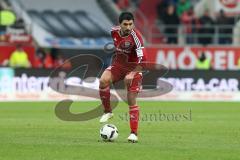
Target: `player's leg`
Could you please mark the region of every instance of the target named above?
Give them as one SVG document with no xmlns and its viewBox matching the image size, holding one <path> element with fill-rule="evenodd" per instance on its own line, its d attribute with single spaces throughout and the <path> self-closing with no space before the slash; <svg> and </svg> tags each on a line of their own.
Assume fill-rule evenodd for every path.
<svg viewBox="0 0 240 160">
<path fill-rule="evenodd" d="M 103 73 L 100 79 L 99 90 L 99 92 L 103 107 L 104 107 L 104 113 L 100 120 L 101 124 L 102 123 L 109 121 L 107 120 L 113 117 L 112 108 L 111 110 L 110 101 L 110 85 L 112 82 L 116 82 L 122 79 L 123 75 L 123 74 L 120 67 L 116 65 L 111 65 L 113 66 L 108 67 Z"/>
<path fill-rule="evenodd" d="M 129 137 L 128 138 L 129 141 L 133 142 L 137 142 L 138 141 L 137 132 L 138 134 L 138 129 L 139 113 L 139 107 L 136 102 L 137 94 L 139 93 L 128 91 L 127 95 L 128 99 L 129 108 L 129 112 L 130 122 L 129 120 L 131 132 Z"/>
<path fill-rule="evenodd" d="M 126 75 L 125 80 L 125 85 L 126 85 L 128 90 L 127 94 L 129 109 L 130 123 L 131 133 L 129 137 L 128 138 L 129 141 L 136 142 L 138 141 L 137 133 L 138 131 L 139 111 L 139 107 L 137 104 L 136 99 L 139 91 L 140 91 L 142 80 L 142 74 L 140 73 L 136 73 L 132 80 L 128 75 Z"/>
<path fill-rule="evenodd" d="M 107 121 L 107 120 L 113 116 L 112 111 L 110 104 L 110 85 L 113 78 L 112 74 L 110 70 L 106 69 L 103 73 L 100 79 L 99 89 L 99 93 L 102 104 L 102 105 L 104 108 L 104 113 L 100 120 L 101 123 L 103 123 Z"/>
<path fill-rule="evenodd" d="M 110 101 L 110 84 L 112 80 L 112 74 L 110 70 L 105 70 L 101 76 L 99 86 L 99 94 L 104 108 L 104 112 L 106 113 L 111 112 Z"/>
</svg>

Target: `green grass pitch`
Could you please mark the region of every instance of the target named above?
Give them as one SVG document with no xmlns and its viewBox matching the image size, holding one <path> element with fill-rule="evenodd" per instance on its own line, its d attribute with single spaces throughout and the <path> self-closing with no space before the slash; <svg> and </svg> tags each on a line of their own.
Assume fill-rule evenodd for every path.
<svg viewBox="0 0 240 160">
<path fill-rule="evenodd" d="M 240 103 L 206 102 L 139 102 L 141 109 L 141 114 L 139 130 L 139 143 L 134 144 L 128 143 L 126 139 L 129 134 L 129 126 L 126 115 L 128 112 L 128 108 L 126 104 L 122 103 L 114 110 L 115 117 L 109 122 L 115 124 L 118 128 L 120 134 L 118 139 L 114 142 L 101 142 L 99 136 L 99 130 L 102 125 L 98 122 L 99 118 L 84 122 L 68 122 L 59 120 L 54 113 L 55 102 L 16 102 L 14 103 L 0 103 L 0 159 L 3 160 L 114 160 L 198 160 L 235 160 L 240 159 Z M 100 102 L 75 102 L 71 110 L 76 113 L 87 111 L 96 106 Z"/>
</svg>

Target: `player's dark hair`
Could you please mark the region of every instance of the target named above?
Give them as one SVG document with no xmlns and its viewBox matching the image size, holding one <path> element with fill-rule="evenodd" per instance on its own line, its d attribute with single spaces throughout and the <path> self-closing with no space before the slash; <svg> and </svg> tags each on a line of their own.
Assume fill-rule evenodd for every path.
<svg viewBox="0 0 240 160">
<path fill-rule="evenodd" d="M 123 20 L 133 20 L 134 22 L 134 17 L 132 13 L 130 12 L 122 12 L 119 17 L 119 23 L 122 23 Z"/>
</svg>

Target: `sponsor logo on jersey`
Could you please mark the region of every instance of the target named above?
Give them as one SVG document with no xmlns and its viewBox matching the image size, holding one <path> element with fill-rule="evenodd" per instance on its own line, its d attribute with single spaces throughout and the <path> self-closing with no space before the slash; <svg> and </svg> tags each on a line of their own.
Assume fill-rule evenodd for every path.
<svg viewBox="0 0 240 160">
<path fill-rule="evenodd" d="M 122 41 L 119 46 L 121 49 L 126 50 L 131 50 L 132 43 L 129 41 Z"/>
</svg>

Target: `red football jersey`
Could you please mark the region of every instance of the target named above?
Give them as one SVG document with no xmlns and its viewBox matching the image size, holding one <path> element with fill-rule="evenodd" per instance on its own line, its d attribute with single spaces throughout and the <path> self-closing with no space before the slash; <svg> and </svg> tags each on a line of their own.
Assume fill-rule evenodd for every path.
<svg viewBox="0 0 240 160">
<path fill-rule="evenodd" d="M 140 63 L 146 60 L 146 56 L 143 45 L 143 41 L 142 37 L 140 33 L 137 29 L 133 29 L 129 35 L 124 37 L 123 38 L 120 34 L 120 26 L 115 26 L 117 27 L 113 27 L 111 31 L 111 35 L 114 42 L 114 45 L 116 50 L 115 57 L 113 60 L 112 64 L 115 64 L 120 65 L 124 67 L 130 67 L 129 64 L 129 62 L 134 62 L 135 66 Z"/>
</svg>

